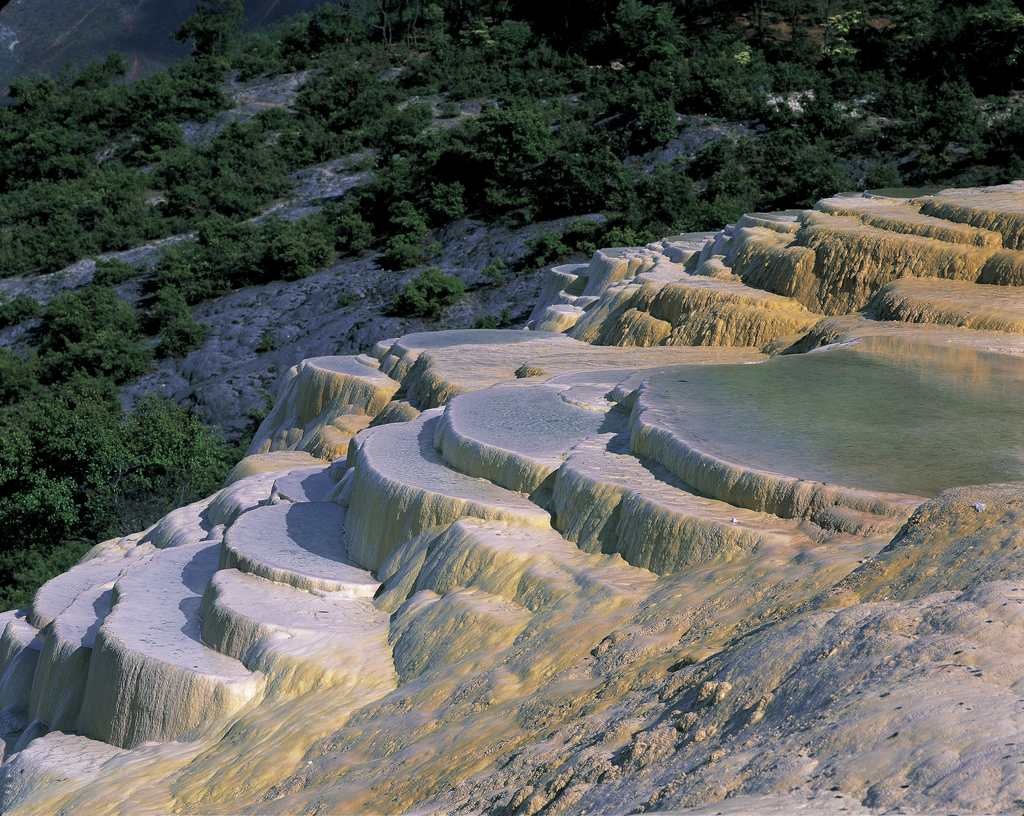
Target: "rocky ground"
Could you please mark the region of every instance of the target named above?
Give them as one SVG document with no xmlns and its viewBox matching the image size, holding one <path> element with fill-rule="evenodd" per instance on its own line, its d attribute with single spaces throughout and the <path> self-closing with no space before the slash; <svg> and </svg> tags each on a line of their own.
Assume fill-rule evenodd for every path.
<svg viewBox="0 0 1024 816">
<path fill-rule="evenodd" d="M 471 328 L 479 315 L 498 315 L 506 308 L 514 324 L 523 324 L 540 292 L 544 270 L 527 269 L 509 275 L 504 286 L 495 286 L 479 273 L 484 267 L 500 258 L 511 270 L 521 266 L 531 239 L 564 225 L 562 221 L 514 229 L 463 219 L 447 226 L 435 236 L 445 249 L 434 265 L 464 281 L 468 296 L 436 324 L 413 318 L 387 317 L 384 312 L 394 297 L 420 270 L 388 271 L 381 268 L 379 252 L 345 259 L 305 279 L 247 287 L 194 307 L 194 318 L 211 326 L 205 343 L 180 359 L 154 360 L 154 369 L 123 390 L 127 407 L 150 391 L 161 390 L 177 403 L 202 410 L 205 421 L 221 427 L 228 438 L 236 438 L 246 427 L 248 408 L 263 405 L 265 390 L 275 394 L 282 374 L 306 357 L 367 352 L 379 338 L 442 328 Z M 91 280 L 95 262 L 87 260 L 52 275 L 0 280 L 0 290 L 11 296 L 24 292 L 45 303 L 61 291 L 77 288 Z M 110 256 L 141 266 L 152 262 L 162 246 L 190 237 L 181 236 Z M 39 321 L 31 321 L 0 331 L 0 343 L 23 349 Z M 123 298 L 137 307 L 143 303 L 146 274 L 117 287 Z M 259 353 L 255 349 L 269 336 L 273 341 L 273 350 Z M 310 206 L 308 197 L 299 203 Z"/>
<path fill-rule="evenodd" d="M 276 393 L 283 373 L 306 357 L 367 352 L 379 338 L 441 328 L 471 328 L 479 315 L 496 315 L 508 308 L 514 323 L 523 324 L 539 293 L 544 273 L 532 269 L 513 276 L 503 287 L 492 286 L 479 271 L 498 258 L 513 268 L 529 250 L 526 242 L 559 224 L 536 225 L 520 230 L 509 230 L 463 219 L 447 227 L 438 237 L 446 251 L 435 264 L 447 274 L 459 277 L 467 287 L 467 297 L 436 324 L 417 319 L 389 317 L 384 312 L 394 297 L 419 270 L 392 272 L 381 269 L 379 254 L 344 261 L 302 280 L 247 287 L 195 308 L 196 319 L 212 327 L 205 343 L 179 360 L 157 361 L 156 368 L 124 391 L 126 400 L 131 403 L 145 393 L 161 389 L 179 404 L 197 406 L 208 423 L 221 426 L 229 437 L 237 436 L 246 426 L 248 407 L 263 405 L 265 391 Z M 273 341 L 273 350 L 258 354 L 256 347 L 269 336 Z"/>
<path fill-rule="evenodd" d="M 671 812 L 762 814 L 1019 814 L 1023 800 L 1024 492 L 1022 481 L 1024 187 L 1022 183 L 913 199 L 834 197 L 799 216 L 755 214 L 701 244 L 684 239 L 596 253 L 590 263 L 555 272 L 534 311 L 536 331 L 430 331 L 378 342 L 370 355 L 308 359 L 296 371 L 225 489 L 169 514 L 153 528 L 96 546 L 87 560 L 42 587 L 29 609 L 5 612 L 0 647 L 0 724 L 6 748 L 0 775 L 0 809 L 7 813 L 552 814 Z M 542 330 L 566 317 L 576 321 L 568 334 Z"/>
</svg>

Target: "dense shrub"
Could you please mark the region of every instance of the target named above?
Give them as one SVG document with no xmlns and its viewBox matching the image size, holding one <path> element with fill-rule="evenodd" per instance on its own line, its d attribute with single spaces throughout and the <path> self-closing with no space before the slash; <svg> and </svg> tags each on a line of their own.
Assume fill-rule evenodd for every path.
<svg viewBox="0 0 1024 816">
<path fill-rule="evenodd" d="M 259 268 L 263 279 L 294 280 L 307 277 L 317 270 L 330 264 L 334 257 L 335 237 L 324 228 L 321 222 L 305 219 L 292 223 L 273 217 L 263 223 L 261 234 L 261 252 L 259 256 Z"/>
<path fill-rule="evenodd" d="M 131 265 L 117 259 L 103 259 L 96 261 L 92 282 L 99 286 L 111 286 L 123 283 L 139 274 L 139 270 Z"/>
<path fill-rule="evenodd" d="M 327 231 L 334 236 L 335 249 L 340 252 L 354 254 L 364 251 L 371 245 L 373 237 L 372 226 L 364 220 L 360 214 L 350 202 L 339 206 L 329 203 L 320 213 L 312 217 L 317 221 L 323 223 Z"/>
<path fill-rule="evenodd" d="M 460 279 L 442 273 L 439 268 L 431 268 L 423 271 L 415 278 L 406 284 L 402 292 L 395 297 L 389 311 L 394 316 L 421 317 L 431 321 L 437 319 L 445 308 L 462 300 L 465 293 L 464 285 Z"/>
<path fill-rule="evenodd" d="M 159 333 L 161 339 L 156 352 L 162 357 L 181 357 L 189 350 L 201 344 L 206 338 L 209 332 L 209 324 L 196 322 L 185 299 L 175 286 L 169 285 L 159 290 L 156 302 L 150 311 L 151 324 L 154 333 Z"/>
<path fill-rule="evenodd" d="M 64 381 L 72 371 L 92 377 L 107 378 L 118 384 L 131 380 L 149 368 L 152 351 L 144 339 L 138 316 L 129 305 L 121 301 L 112 288 L 89 285 L 78 292 L 68 292 L 52 300 L 43 312 L 42 339 L 39 348 L 42 381 L 53 383 Z"/>
<path fill-rule="evenodd" d="M 497 329 L 506 328 L 511 325 L 511 320 L 510 309 L 506 307 L 496 316 L 492 314 L 488 314 L 476 317 L 474 321 L 473 329 Z"/>
<path fill-rule="evenodd" d="M 632 206 L 635 194 L 632 181 L 621 159 L 615 153 L 608 137 L 580 122 L 575 120 L 563 123 L 546 165 L 537 172 L 533 184 L 539 215 L 550 218 L 571 214 L 606 211 L 625 212 Z"/>
<path fill-rule="evenodd" d="M 39 317 L 40 313 L 40 307 L 37 301 L 30 296 L 20 292 L 13 298 L 8 300 L 5 293 L 0 292 L 0 329 Z"/>
<path fill-rule="evenodd" d="M 488 207 L 517 206 L 525 202 L 525 180 L 523 174 L 525 169 L 547 158 L 551 152 L 551 137 L 549 129 L 537 104 L 523 101 L 513 101 L 500 108 L 485 108 L 478 119 L 464 124 L 460 135 L 469 165 L 466 180 L 473 179 L 479 186 L 470 193 L 481 200 Z"/>
<path fill-rule="evenodd" d="M 402 96 L 395 82 L 381 80 L 365 61 L 354 61 L 352 53 L 342 52 L 328 60 L 325 71 L 309 79 L 295 98 L 295 107 L 303 116 L 323 122 L 329 130 L 338 133 L 361 130 L 367 123 L 374 121 L 384 112 L 394 108 Z"/>
<path fill-rule="evenodd" d="M 426 260 L 427 256 L 435 251 L 436 245 L 426 242 L 428 230 L 427 221 L 411 202 L 402 200 L 395 204 L 391 221 L 392 236 L 387 240 L 385 252 L 385 265 L 392 269 L 404 269 L 422 265 Z"/>
<path fill-rule="evenodd" d="M 209 493 L 213 474 L 221 441 L 195 417 L 167 400 L 151 395 L 126 415 L 115 395 L 87 385 L 83 388 L 70 387 L 24 403 L 0 415 L 0 528 L 19 531 L 17 536 L 4 536 L 0 542 L 0 607 L 12 608 L 26 604 L 37 586 L 75 563 L 93 542 L 143 529 L 172 508 Z"/>
<path fill-rule="evenodd" d="M 39 389 L 39 365 L 37 355 L 32 351 L 25 357 L 15 354 L 8 346 L 0 347 L 0 408 L 17 403 L 27 398 Z"/>
<path fill-rule="evenodd" d="M 164 249 L 156 266 L 156 278 L 158 291 L 170 287 L 175 288 L 189 305 L 229 292 L 232 287 L 228 274 L 229 270 L 216 263 L 215 254 L 199 243 L 183 242 Z"/>
</svg>

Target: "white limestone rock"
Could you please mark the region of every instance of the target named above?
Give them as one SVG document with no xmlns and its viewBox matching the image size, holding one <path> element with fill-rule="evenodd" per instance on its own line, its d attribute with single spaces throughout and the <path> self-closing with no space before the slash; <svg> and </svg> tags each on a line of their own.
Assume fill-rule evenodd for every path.
<svg viewBox="0 0 1024 816">
<path fill-rule="evenodd" d="M 308 591 L 338 594 L 371 599 L 380 584 L 349 558 L 346 542 L 346 511 L 339 505 L 327 502 L 304 502 L 279 504 L 257 508 L 243 515 L 226 533 L 219 562 L 219 569 L 235 569 Z"/>
<path fill-rule="evenodd" d="M 290 376 L 277 398 L 274 407 L 253 439 L 248 452 L 254 454 L 300 448 L 307 450 L 315 438 L 342 415 L 365 416 L 364 427 L 390 400 L 400 384 L 380 371 L 352 357 L 321 357 L 305 360 L 289 372 Z"/>
<path fill-rule="evenodd" d="M 428 528 L 445 525 L 464 517 L 504 520 L 528 526 L 548 527 L 550 515 L 519 494 L 467 475 L 445 465 L 432 443 L 440 411 L 428 411 L 412 422 L 378 427 L 357 442 L 354 452 L 352 489 L 347 522 L 347 540 L 350 557 L 368 569 L 377 570 L 397 547 Z"/>
<path fill-rule="evenodd" d="M 375 609 L 369 600 L 336 593 L 313 593 L 230 569 L 218 571 L 211 581 L 204 596 L 201 610 L 203 639 L 205 643 L 267 676 L 269 693 L 295 695 L 311 690 L 350 683 L 358 675 L 363 683 L 371 679 L 387 688 L 394 688 L 395 676 L 387 643 L 389 617 Z"/>
<path fill-rule="evenodd" d="M 602 412 L 579 407 L 561 397 L 557 387 L 527 381 L 513 386 L 496 387 L 460 395 L 447 405 L 435 431 L 434 443 L 446 462 L 466 474 L 482 478 L 512 490 L 530 494 L 543 487 L 550 488 L 568 450 L 581 440 L 605 432 L 623 429 L 627 416 L 615 407 Z"/>
<path fill-rule="evenodd" d="M 156 551 L 151 559 L 124 575 L 116 584 L 113 608 L 96 635 L 83 704 L 76 730 L 83 735 L 120 747 L 133 747 L 145 741 L 189 740 L 210 729 L 216 729 L 242 707 L 262 698 L 266 682 L 262 674 L 249 672 L 241 663 L 202 645 L 198 609 L 207 583 L 217 568 L 220 544 L 202 543 Z"/>
</svg>

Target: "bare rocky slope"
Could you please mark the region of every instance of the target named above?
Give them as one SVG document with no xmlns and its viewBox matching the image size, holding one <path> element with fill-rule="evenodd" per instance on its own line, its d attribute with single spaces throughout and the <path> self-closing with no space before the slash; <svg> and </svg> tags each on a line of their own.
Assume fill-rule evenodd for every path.
<svg viewBox="0 0 1024 816">
<path fill-rule="evenodd" d="M 395 272 L 383 269 L 379 252 L 343 260 L 302 280 L 247 287 L 194 307 L 194 318 L 211 326 L 205 343 L 178 359 L 155 360 L 153 370 L 122 390 L 127 407 L 147 393 L 160 390 L 180 405 L 201 411 L 205 423 L 221 427 L 228 438 L 237 438 L 248 425 L 247 409 L 264 405 L 265 392 L 275 393 L 289 367 L 304 357 L 367 352 L 380 337 L 439 328 L 472 328 L 477 317 L 499 315 L 505 309 L 511 321 L 523 325 L 540 292 L 545 271 L 524 267 L 523 260 L 530 252 L 529 242 L 549 230 L 564 227 L 567 219 L 515 229 L 464 219 L 447 226 L 435 236 L 444 249 L 433 264 L 463 281 L 469 293 L 464 301 L 447 311 L 441 324 L 414 318 L 389 317 L 386 312 L 396 294 L 422 269 Z M 0 290 L 11 296 L 25 292 L 44 304 L 61 291 L 76 289 L 91 280 L 95 263 L 89 259 L 55 274 L 0 280 Z M 110 255 L 145 270 L 168 241 L 191 240 L 189 235 Z M 0 330 L 0 342 L 19 351 L 40 321 L 35 320 Z M 145 303 L 148 275 L 144 274 L 117 287 L 122 299 L 138 308 Z M 481 276 L 481 270 L 496 260 L 502 260 L 511 271 L 500 287 Z M 326 175 L 328 181 L 316 195 L 337 196 L 336 174 L 331 168 L 313 168 L 305 173 Z M 281 208 L 286 214 L 294 209 L 309 209 L 317 199 L 299 198 Z M 268 336 L 272 341 L 272 351 L 256 351 Z"/>
<path fill-rule="evenodd" d="M 599 250 L 589 262 L 552 269 L 525 331 L 460 330 L 381 338 L 369 354 L 312 357 L 292 367 L 249 452 L 219 493 L 171 513 L 151 529 L 96 546 L 81 564 L 41 588 L 30 608 L 5 614 L 0 649 L 0 699 L 5 737 L 0 806 L 7 813 L 610 813 L 690 810 L 695 813 L 1017 813 L 1024 798 L 1022 558 L 1024 354 L 1024 183 L 909 198 L 837 196 L 799 214 L 750 214 L 715 236 L 670 236 L 646 247 Z"/>
<path fill-rule="evenodd" d="M 384 270 L 379 251 L 344 259 L 306 279 L 248 287 L 194 307 L 194 318 L 211 326 L 205 343 L 182 358 L 155 361 L 154 370 L 123 390 L 126 408 L 151 391 L 161 391 L 183 407 L 201 411 L 204 422 L 221 428 L 228 439 L 237 439 L 249 426 L 248 409 L 264 405 L 266 392 L 276 393 L 289 366 L 306 357 L 367 352 L 380 337 L 441 328 L 471 328 L 478 318 L 506 314 L 512 325 L 523 326 L 540 294 L 546 271 L 527 264 L 532 242 L 547 232 L 564 230 L 572 217 L 523 227 L 461 218 L 431 234 L 442 250 L 430 263 L 464 282 L 468 298 L 446 312 L 440 321 L 388 317 L 386 311 L 396 294 L 422 269 Z M 225 87 L 235 104 L 207 124 L 184 123 L 185 138 L 194 144 L 210 139 L 230 122 L 248 120 L 267 107 L 288 106 L 308 75 L 301 73 L 249 80 L 228 79 Z M 368 178 L 360 168 L 360 156 L 349 156 L 295 172 L 293 193 L 267 210 L 283 218 L 299 218 L 339 199 Z M 24 293 L 45 304 L 62 292 L 79 288 L 92 280 L 96 263 L 90 258 L 54 274 L 0 279 L 0 292 L 9 298 Z M 689 117 L 679 137 L 655 154 L 633 159 L 645 165 L 682 156 L 692 159 L 705 145 L 743 131 L 743 127 L 707 117 Z M 117 287 L 121 298 L 138 309 L 146 305 L 152 267 L 164 246 L 196 237 L 180 235 L 122 252 L 104 254 L 137 267 L 141 275 Z M 39 320 L 0 329 L 0 343 L 23 353 Z M 498 260 L 509 270 L 501 284 L 482 276 L 482 270 Z M 464 103 L 464 116 L 480 113 L 480 103 Z M 272 351 L 256 350 L 270 338 Z M 418 99 L 417 103 L 436 106 L 436 101 Z M 452 121 L 439 119 L 434 126 L 444 126 Z"/>
</svg>

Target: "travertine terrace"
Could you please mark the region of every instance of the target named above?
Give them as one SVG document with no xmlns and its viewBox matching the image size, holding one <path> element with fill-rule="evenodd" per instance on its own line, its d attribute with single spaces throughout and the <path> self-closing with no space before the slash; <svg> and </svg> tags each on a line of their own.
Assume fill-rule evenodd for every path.
<svg viewBox="0 0 1024 816">
<path fill-rule="evenodd" d="M 695 808 L 702 813 L 1018 813 L 1024 795 L 1024 289 L 1024 183 L 926 196 L 836 196 L 805 212 L 748 215 L 718 234 L 670 236 L 648 247 L 601 249 L 589 263 L 556 267 L 526 331 L 454 331 L 382 339 L 369 355 L 298 361 L 249 453 L 218 494 L 170 514 L 152 529 L 98 545 L 80 565 L 41 588 L 30 609 L 6 612 L 0 625 L 0 704 L 6 741 L 0 803 L 11 814 L 621 813 Z"/>
</svg>

